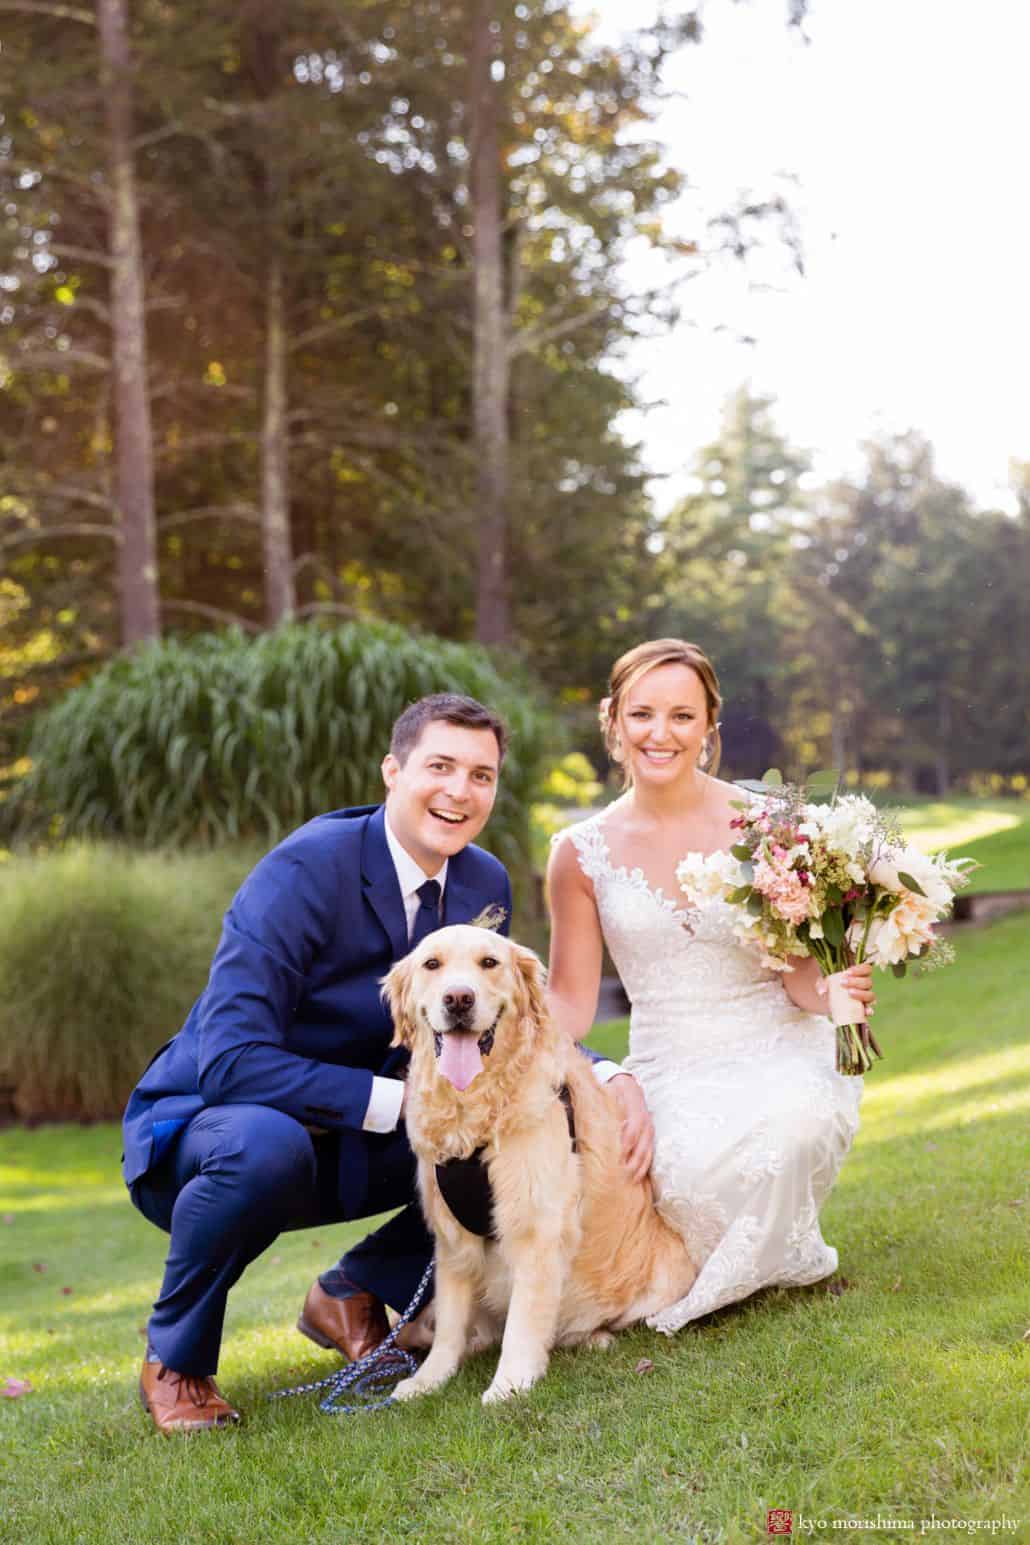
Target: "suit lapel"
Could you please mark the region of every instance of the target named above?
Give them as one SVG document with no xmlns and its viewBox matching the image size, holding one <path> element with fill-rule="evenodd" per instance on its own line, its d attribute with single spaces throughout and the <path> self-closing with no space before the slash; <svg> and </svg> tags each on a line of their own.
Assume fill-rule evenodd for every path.
<svg viewBox="0 0 1030 1545">
<path fill-rule="evenodd" d="M 443 915 L 442 922 L 444 926 L 471 922 L 483 911 L 486 904 L 482 894 L 462 884 L 452 873 L 453 859 L 448 865 L 448 873 L 443 902 Z"/>
<path fill-rule="evenodd" d="M 382 806 L 369 818 L 362 846 L 362 876 L 363 894 L 390 939 L 393 957 L 398 960 L 408 953 L 408 930 L 398 879 L 385 835 L 385 810 Z"/>
<path fill-rule="evenodd" d="M 443 903 L 443 923 L 447 925 L 473 922 L 484 910 L 494 898 L 469 881 L 468 870 L 475 866 L 470 865 L 467 852 L 463 850 L 449 861 Z"/>
</svg>

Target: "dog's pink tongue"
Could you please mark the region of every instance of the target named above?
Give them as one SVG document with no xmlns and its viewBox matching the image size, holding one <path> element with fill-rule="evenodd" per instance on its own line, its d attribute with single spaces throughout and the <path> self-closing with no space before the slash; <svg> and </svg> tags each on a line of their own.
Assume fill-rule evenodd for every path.
<svg viewBox="0 0 1030 1545">
<path fill-rule="evenodd" d="M 443 1035 L 438 1062 L 439 1071 L 456 1089 L 464 1091 L 482 1069 L 482 1061 L 475 1032 L 448 1032 Z"/>
</svg>

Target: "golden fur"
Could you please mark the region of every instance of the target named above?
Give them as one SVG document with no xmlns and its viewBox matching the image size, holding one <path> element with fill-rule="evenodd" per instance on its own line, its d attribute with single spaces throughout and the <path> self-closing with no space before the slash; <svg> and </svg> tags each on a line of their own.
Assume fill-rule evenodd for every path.
<svg viewBox="0 0 1030 1545">
<path fill-rule="evenodd" d="M 552 1345 L 608 1344 L 607 1332 L 639 1321 L 685 1295 L 696 1275 L 682 1239 L 655 1211 L 649 1183 L 632 1182 L 621 1160 L 620 1121 L 613 1096 L 598 1085 L 588 1061 L 554 1025 L 545 1008 L 542 965 L 532 952 L 484 929 L 457 925 L 431 935 L 391 970 L 383 986 L 395 1023 L 395 1042 L 412 1050 L 405 1122 L 418 1162 L 423 1209 L 436 1238 L 436 1331 L 431 1353 L 417 1374 L 397 1387 L 401 1400 L 436 1388 L 453 1374 L 470 1345 L 505 1325 L 500 1361 L 484 1404 L 528 1388 L 544 1373 Z M 458 1223 L 440 1195 L 434 1165 L 451 1157 L 466 1157 L 482 1147 L 493 1189 L 496 1241 L 471 1235 Z M 475 1037 L 494 1026 L 494 1045 L 467 1089 L 459 1090 L 440 1073 L 433 1035 L 449 1033 L 444 994 L 471 990 L 476 1002 L 470 1028 Z M 571 1090 L 578 1152 L 572 1151 L 564 1108 L 556 1096 L 563 1084 Z"/>
</svg>

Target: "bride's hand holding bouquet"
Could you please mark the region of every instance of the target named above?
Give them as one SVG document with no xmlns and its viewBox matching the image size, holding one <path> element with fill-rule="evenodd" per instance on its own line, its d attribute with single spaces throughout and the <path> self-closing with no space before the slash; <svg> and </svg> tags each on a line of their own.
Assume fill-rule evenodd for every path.
<svg viewBox="0 0 1030 1545">
<path fill-rule="evenodd" d="M 839 977 L 849 966 L 868 961 L 904 976 L 909 958 L 939 965 L 952 956 L 934 926 L 950 912 L 955 892 L 968 881 L 969 860 L 950 861 L 942 854 L 927 856 L 905 844 L 898 830 L 862 795 L 844 795 L 822 804 L 806 799 L 806 789 L 785 785 L 774 772 L 754 788 L 763 798 L 739 803 L 740 813 L 732 823 L 739 835 L 729 854 L 687 855 L 676 871 L 682 890 L 692 901 L 718 899 L 734 905 L 737 936 L 754 944 L 767 968 L 791 971 L 793 958 L 813 956 L 827 982 L 830 1015 L 837 1027 L 837 1071 L 846 1074 L 863 1074 L 881 1052 L 865 1020 L 863 1006 L 850 997 Z M 836 774 L 816 775 L 809 788 L 836 786 Z"/>
</svg>

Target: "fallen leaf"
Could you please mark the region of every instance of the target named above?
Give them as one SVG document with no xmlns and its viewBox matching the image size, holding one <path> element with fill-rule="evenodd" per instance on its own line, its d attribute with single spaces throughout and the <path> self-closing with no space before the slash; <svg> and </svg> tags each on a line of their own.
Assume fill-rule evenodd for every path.
<svg viewBox="0 0 1030 1545">
<path fill-rule="evenodd" d="M 895 1281 L 890 1291 L 895 1292 L 899 1291 L 902 1285 L 902 1279 L 900 1275 Z"/>
<path fill-rule="evenodd" d="M 1025 1341 L 1030 1339 L 1030 1328 L 1029 1327 L 1021 1339 Z"/>
<path fill-rule="evenodd" d="M 320 1248 L 320 1240 L 312 1240 L 312 1248 Z"/>
<path fill-rule="evenodd" d="M 45 1263 L 38 1262 L 34 1262 L 32 1266 L 33 1271 L 40 1274 L 47 1272 L 47 1267 Z"/>
<path fill-rule="evenodd" d="M 56 1334 L 56 1330 L 52 1328 L 47 1328 L 46 1333 L 51 1336 Z"/>
<path fill-rule="evenodd" d="M 1026 1203 L 1024 1198 L 1010 1200 L 1008 1205 L 1015 1208 L 1024 1206 Z"/>
<path fill-rule="evenodd" d="M 276 1265 L 281 1263 L 281 1256 L 276 1256 L 271 1258 L 271 1264 L 276 1264 Z"/>
<path fill-rule="evenodd" d="M 148 1328 L 146 1324 L 144 1324 L 137 1327 L 137 1334 L 141 1336 L 146 1337 L 148 1333 Z"/>
<path fill-rule="evenodd" d="M 641 1358 L 638 1362 L 634 1370 L 637 1375 L 648 1373 L 654 1370 L 654 1365 L 653 1361 L 647 1358 Z"/>
<path fill-rule="evenodd" d="M 9 1376 L 0 1392 L 1 1395 L 7 1398 L 17 1398 L 32 1391 L 33 1387 L 30 1380 L 20 1380 Z"/>
<path fill-rule="evenodd" d="M 9 1225 L 15 1223 L 15 1214 L 11 1213 L 5 1213 L 3 1216 L 3 1223 Z"/>
<path fill-rule="evenodd" d="M 60 1293 L 64 1296 L 68 1296 L 72 1294 L 74 1290 L 69 1286 L 63 1286 Z"/>
</svg>

